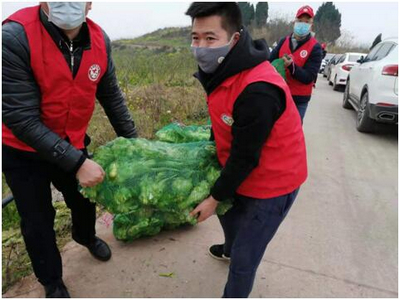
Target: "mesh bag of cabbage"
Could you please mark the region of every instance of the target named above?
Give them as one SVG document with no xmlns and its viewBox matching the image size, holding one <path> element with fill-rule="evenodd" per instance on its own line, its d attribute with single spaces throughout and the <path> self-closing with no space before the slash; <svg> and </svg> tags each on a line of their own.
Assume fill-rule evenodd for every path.
<svg viewBox="0 0 400 300">
<path fill-rule="evenodd" d="M 178 123 L 172 123 L 155 132 L 158 140 L 166 142 L 175 143 L 183 143 L 201 141 L 205 141 L 209 140 L 211 132 L 210 131 L 211 125 L 192 125 L 188 126 Z"/>
<path fill-rule="evenodd" d="M 174 144 L 143 139 L 126 139 L 120 137 L 96 150 L 94 160 L 102 166 L 106 173 L 105 180 L 100 184 L 91 188 L 83 188 L 82 192 L 85 196 L 102 205 L 109 211 L 114 214 L 114 234 L 117 239 L 128 241 L 133 240 L 139 237 L 157 234 L 162 228 L 173 228 L 185 224 L 195 224 L 196 220 L 189 216 L 190 211 L 199 203 L 209 195 L 210 189 L 220 174 L 220 169 L 216 156 L 215 144 L 208 141 Z M 217 213 L 224 214 L 231 206 L 231 202 L 219 204 Z"/>
</svg>

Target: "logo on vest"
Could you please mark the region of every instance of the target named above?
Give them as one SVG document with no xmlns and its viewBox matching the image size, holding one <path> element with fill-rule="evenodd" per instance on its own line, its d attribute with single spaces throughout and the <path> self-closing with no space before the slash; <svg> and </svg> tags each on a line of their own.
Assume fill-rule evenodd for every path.
<svg viewBox="0 0 400 300">
<path fill-rule="evenodd" d="M 233 118 L 225 114 L 224 113 L 221 117 L 222 120 L 226 125 L 231 126 L 232 126 L 234 122 Z"/>
<path fill-rule="evenodd" d="M 307 57 L 308 53 L 308 51 L 306 50 L 304 50 L 300 52 L 301 59 L 302 58 L 303 58 Z"/>
<path fill-rule="evenodd" d="M 88 76 L 91 81 L 95 81 L 99 78 L 101 71 L 101 69 L 99 65 L 95 64 L 90 67 L 88 72 Z"/>
</svg>

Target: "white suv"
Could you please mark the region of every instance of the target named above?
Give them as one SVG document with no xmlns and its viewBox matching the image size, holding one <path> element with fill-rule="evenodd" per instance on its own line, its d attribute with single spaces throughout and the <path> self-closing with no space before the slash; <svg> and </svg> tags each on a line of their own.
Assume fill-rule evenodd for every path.
<svg viewBox="0 0 400 300">
<path fill-rule="evenodd" d="M 372 132 L 374 121 L 392 124 L 398 124 L 398 42 L 397 38 L 393 38 L 384 40 L 375 46 L 366 57 L 361 59 L 359 65 L 352 68 L 350 72 L 343 99 L 343 107 L 349 109 L 353 107 L 358 112 L 356 126 L 359 131 L 364 132 Z"/>
<path fill-rule="evenodd" d="M 338 90 L 340 85 L 345 86 L 346 84 L 348 75 L 350 70 L 356 65 L 358 65 L 358 61 L 362 56 L 366 57 L 366 54 L 362 53 L 345 53 L 340 59 L 337 63 L 332 69 L 331 73 L 328 79 L 330 85 L 333 85 L 333 90 Z"/>
</svg>

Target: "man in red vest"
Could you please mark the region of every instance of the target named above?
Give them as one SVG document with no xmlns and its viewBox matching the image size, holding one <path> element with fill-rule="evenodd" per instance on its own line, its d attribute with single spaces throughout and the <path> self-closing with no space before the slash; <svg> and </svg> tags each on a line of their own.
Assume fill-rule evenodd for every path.
<svg viewBox="0 0 400 300">
<path fill-rule="evenodd" d="M 322 60 L 322 48 L 316 39 L 312 36 L 311 31 L 313 24 L 314 13 L 312 8 L 308 5 L 300 8 L 297 12 L 294 27 L 294 32 L 281 40 L 271 53 L 269 60 L 271 62 L 278 58 L 283 58 L 286 69 L 286 73 L 287 83 L 290 89 L 294 101 L 303 121 L 311 96 L 314 83 L 317 77 Z"/>
<path fill-rule="evenodd" d="M 85 17 L 91 8 L 91 2 L 41 2 L 40 5 L 23 9 L 10 16 L 3 22 L 2 31 L 2 115 L 3 119 L 2 132 L 3 170 L 7 183 L 13 194 L 21 220 L 21 230 L 34 272 L 41 284 L 45 287 L 46 297 L 70 297 L 62 279 L 62 265 L 60 253 L 57 248 L 54 228 L 55 211 L 52 204 L 51 183 L 63 194 L 67 206 L 71 209 L 72 221 L 72 236 L 75 241 L 86 247 L 94 257 L 102 261 L 108 261 L 112 254 L 107 244 L 95 235 L 95 226 L 96 214 L 95 205 L 78 193 L 78 183 L 82 186 L 93 186 L 103 181 L 105 173 L 101 166 L 89 158 L 86 148 L 90 141 L 86 132 L 97 98 L 104 109 L 117 135 L 132 138 L 137 136 L 135 127 L 116 79 L 115 69 L 111 56 L 111 44 L 108 37 L 97 24 Z"/>
<path fill-rule="evenodd" d="M 269 243 L 294 202 L 300 186 L 307 178 L 306 151 L 300 117 L 293 101 L 287 84 L 268 61 L 268 46 L 264 40 L 253 40 L 247 31 L 242 26 L 240 7 L 234 2 L 196 2 L 191 4 L 186 14 L 192 18 L 192 50 L 199 66 L 197 77 L 207 93 L 207 100 L 217 151 L 218 160 L 223 168 L 220 176 L 212 188 L 208 197 L 191 212 L 201 223 L 214 213 L 219 202 L 234 199 L 233 208 L 220 218 L 225 238 L 224 244 L 213 245 L 208 249 L 212 257 L 221 260 L 230 260 L 229 276 L 223 296 L 232 298 L 249 296 L 252 288 L 257 268 Z"/>
</svg>

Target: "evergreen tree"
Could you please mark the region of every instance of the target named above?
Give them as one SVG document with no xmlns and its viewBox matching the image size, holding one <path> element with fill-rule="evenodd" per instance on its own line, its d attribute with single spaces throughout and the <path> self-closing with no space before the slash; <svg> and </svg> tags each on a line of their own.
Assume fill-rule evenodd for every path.
<svg viewBox="0 0 400 300">
<path fill-rule="evenodd" d="M 258 2 L 256 6 L 255 13 L 255 22 L 257 27 L 260 28 L 260 27 L 267 26 L 266 25 L 268 18 L 268 8 L 269 10 L 268 2 Z"/>
<path fill-rule="evenodd" d="M 242 14 L 243 24 L 244 26 L 248 26 L 252 24 L 252 22 L 254 19 L 255 15 L 254 6 L 248 2 L 238 2 L 239 7 L 241 10 Z"/>
<path fill-rule="evenodd" d="M 324 2 L 318 9 L 316 13 L 314 18 L 314 22 L 316 37 L 320 42 L 326 42 L 332 44 L 336 43 L 335 42 L 341 35 L 340 26 L 341 28 L 341 14 L 332 2 Z"/>
</svg>

